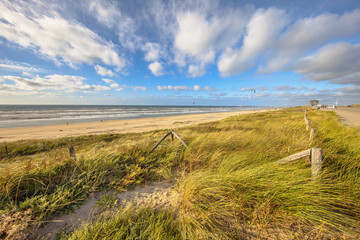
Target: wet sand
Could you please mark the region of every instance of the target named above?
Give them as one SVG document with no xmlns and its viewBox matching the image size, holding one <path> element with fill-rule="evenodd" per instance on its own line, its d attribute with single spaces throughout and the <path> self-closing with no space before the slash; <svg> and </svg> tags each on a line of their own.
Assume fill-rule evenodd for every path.
<svg viewBox="0 0 360 240">
<path fill-rule="evenodd" d="M 230 116 L 253 113 L 263 111 L 269 111 L 267 110 L 258 110 L 254 111 L 242 111 L 234 112 L 212 113 L 175 116 L 148 118 L 139 119 L 121 120 L 102 121 L 81 123 L 41 126 L 35 126 L 16 128 L 0 128 L 0 142 L 10 142 L 19 140 L 40 139 L 49 139 L 63 137 L 100 134 L 111 133 L 123 133 L 142 132 L 161 129 L 168 129 L 182 127 L 195 124 L 220 120 Z"/>
</svg>

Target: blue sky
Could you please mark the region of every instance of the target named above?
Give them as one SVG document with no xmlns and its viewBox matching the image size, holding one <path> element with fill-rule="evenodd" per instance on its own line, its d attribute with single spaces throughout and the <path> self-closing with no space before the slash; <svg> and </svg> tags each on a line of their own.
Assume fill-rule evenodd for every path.
<svg viewBox="0 0 360 240">
<path fill-rule="evenodd" d="M 280 106 L 303 105 L 313 98 L 324 104 L 330 104 L 336 101 L 343 105 L 360 102 L 360 1 L 355 0 L 293 1 L 244 1 L 162 1 L 158 0 L 128 1 L 103 0 L 59 1 L 13 1 L 0 0 L 0 104 L 70 104 L 171 105 L 241 105 Z"/>
</svg>

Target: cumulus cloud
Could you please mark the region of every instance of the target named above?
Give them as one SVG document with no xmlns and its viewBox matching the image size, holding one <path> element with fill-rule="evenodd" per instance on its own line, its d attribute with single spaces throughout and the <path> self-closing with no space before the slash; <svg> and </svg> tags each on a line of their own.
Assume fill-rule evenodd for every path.
<svg viewBox="0 0 360 240">
<path fill-rule="evenodd" d="M 160 76 L 164 75 L 164 70 L 162 64 L 159 62 L 154 62 L 148 65 L 148 69 L 152 72 L 152 74 L 156 76 Z"/>
<path fill-rule="evenodd" d="M 71 93 L 79 91 L 106 91 L 111 89 L 107 86 L 97 85 L 90 85 L 85 83 L 85 78 L 80 76 L 62 75 L 54 74 L 43 77 L 37 76 L 33 78 L 28 78 L 16 76 L 0 76 L 0 79 L 3 81 L 12 82 L 12 84 L 2 84 L 1 87 L 3 89 L 15 91 L 35 91 L 48 92 L 50 91 Z"/>
<path fill-rule="evenodd" d="M 268 10 L 261 9 L 257 10 L 252 17 L 246 27 L 246 34 L 244 38 L 242 47 L 238 49 L 227 48 L 225 52 L 221 56 L 217 64 L 220 72 L 222 76 L 229 76 L 239 74 L 252 68 L 255 66 L 255 59 L 261 54 L 269 50 L 276 42 L 281 32 L 289 21 L 285 11 L 273 8 L 266 9 Z"/>
<path fill-rule="evenodd" d="M 208 86 L 202 87 L 198 85 L 194 85 L 193 87 L 185 86 L 175 86 L 170 85 L 166 86 L 157 86 L 158 90 L 163 91 L 169 90 L 182 91 L 201 91 L 214 92 L 218 90 L 217 88 L 210 87 Z"/>
<path fill-rule="evenodd" d="M 145 57 L 144 58 L 145 60 L 150 62 L 153 61 L 157 61 L 160 57 L 161 54 L 160 45 L 159 43 L 154 43 L 148 42 L 142 46 L 142 49 L 145 53 Z"/>
<path fill-rule="evenodd" d="M 94 67 L 97 73 L 98 74 L 102 76 L 107 76 L 111 77 L 117 75 L 109 69 L 106 68 L 99 65 L 95 65 Z"/>
<path fill-rule="evenodd" d="M 73 67 L 83 63 L 92 64 L 98 62 L 117 67 L 119 70 L 124 67 L 125 63 L 124 59 L 117 54 L 115 46 L 111 43 L 104 40 L 97 34 L 77 22 L 70 22 L 57 15 L 53 16 L 45 16 L 33 17 L 24 14 L 26 6 L 21 6 L 14 3 L 2 2 L 0 5 L 1 18 L 0 25 L 0 35 L 10 42 L 15 43 L 23 48 L 30 49 L 39 54 L 54 61 L 58 64 L 65 63 Z"/>
<path fill-rule="evenodd" d="M 122 91 L 123 89 L 123 87 L 122 87 L 116 82 L 114 80 L 108 79 L 103 78 L 102 80 L 110 85 L 110 87 L 115 89 L 117 91 Z"/>
<path fill-rule="evenodd" d="M 283 34 L 274 48 L 274 52 L 266 66 L 260 71 L 265 72 L 272 72 L 287 69 L 289 64 L 292 64 L 298 57 L 303 55 L 310 51 L 319 47 L 323 44 L 329 41 L 344 38 L 358 34 L 360 31 L 360 10 L 357 9 L 353 11 L 342 14 L 344 15 L 326 13 L 316 16 L 314 16 L 297 20 L 293 25 L 289 26 L 288 30 Z"/>
<path fill-rule="evenodd" d="M 191 77 L 201 76 L 205 74 L 205 68 L 206 64 L 214 62 L 216 53 L 226 47 L 234 45 L 241 38 L 246 21 L 246 14 L 237 10 L 228 10 L 226 14 L 219 16 L 214 16 L 208 19 L 206 18 L 205 14 L 195 11 L 188 11 L 178 14 L 177 17 L 178 29 L 175 35 L 174 44 L 175 47 L 178 52 L 176 58 L 180 66 L 186 57 L 192 64 L 188 67 L 188 72 Z"/>
<path fill-rule="evenodd" d="M 101 79 L 105 82 L 109 84 L 111 88 L 115 89 L 115 91 L 121 91 L 125 89 L 125 88 L 130 89 L 134 90 L 132 91 L 137 91 L 141 90 L 142 91 L 146 91 L 147 89 L 146 87 L 142 86 L 133 86 L 121 85 L 119 84 L 115 81 L 111 79 L 107 79 L 103 78 L 105 79 Z"/>
<path fill-rule="evenodd" d="M 274 90 L 277 91 L 291 91 L 296 89 L 297 88 L 287 85 L 282 85 L 274 87 Z"/>
<path fill-rule="evenodd" d="M 360 85 L 360 44 L 352 44 L 344 42 L 337 42 L 339 43 L 330 44 L 322 48 L 313 55 L 302 58 L 295 66 L 295 71 L 298 73 L 303 75 L 307 79 L 318 81 L 327 81 L 340 84 L 353 84 Z"/>
</svg>

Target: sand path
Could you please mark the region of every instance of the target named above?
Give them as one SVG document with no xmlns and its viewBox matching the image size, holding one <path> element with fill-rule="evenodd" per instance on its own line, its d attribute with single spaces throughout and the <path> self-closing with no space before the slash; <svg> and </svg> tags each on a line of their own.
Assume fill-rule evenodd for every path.
<svg viewBox="0 0 360 240">
<path fill-rule="evenodd" d="M 337 107 L 339 108 L 331 109 L 327 109 L 324 111 L 333 111 L 337 113 L 341 118 L 339 119 L 347 125 L 354 126 L 359 128 L 360 126 L 360 107 Z"/>
<path fill-rule="evenodd" d="M 116 209 L 121 206 L 125 206 L 129 203 L 137 205 L 137 206 L 149 204 L 155 208 L 161 208 L 176 207 L 179 200 L 179 193 L 170 188 L 175 184 L 167 181 L 162 182 L 156 182 L 143 186 L 137 186 L 134 190 L 118 193 L 113 191 L 105 192 L 98 192 L 94 193 L 88 198 L 84 202 L 77 210 L 70 214 L 67 214 L 44 221 L 44 225 L 38 228 L 31 229 L 28 239 L 47 239 L 51 240 L 57 238 L 57 234 L 61 231 L 69 232 L 78 228 L 83 224 L 89 223 L 97 219 L 102 213 L 109 217 L 116 213 Z M 95 204 L 102 201 L 102 196 L 111 196 L 117 203 L 111 202 L 111 208 L 103 209 Z"/>
<path fill-rule="evenodd" d="M 244 111 L 232 112 L 212 113 L 174 116 L 138 119 L 122 120 L 115 120 L 99 122 L 92 122 L 56 125 L 38 126 L 15 128 L 0 128 L 0 142 L 8 142 L 20 140 L 39 139 L 47 139 L 72 136 L 89 135 L 109 133 L 125 133 L 142 132 L 154 130 L 174 128 L 187 126 L 195 124 L 220 120 L 230 116 L 252 113 L 262 111 L 268 111 L 266 110 L 259 110 L 255 111 Z"/>
</svg>

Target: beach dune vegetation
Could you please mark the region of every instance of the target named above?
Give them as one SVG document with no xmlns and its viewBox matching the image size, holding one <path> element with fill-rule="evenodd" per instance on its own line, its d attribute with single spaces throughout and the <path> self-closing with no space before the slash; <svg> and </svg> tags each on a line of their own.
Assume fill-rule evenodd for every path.
<svg viewBox="0 0 360 240">
<path fill-rule="evenodd" d="M 173 189 L 179 193 L 178 205 L 165 209 L 133 205 L 120 206 L 111 217 L 99 217 L 95 222 L 86 224 L 74 232 L 63 233 L 59 238 L 68 239 L 244 239 L 250 238 L 295 239 L 355 239 L 360 236 L 358 225 L 360 221 L 360 135 L 357 129 L 340 124 L 335 113 L 307 109 L 307 115 L 316 131 L 315 137 L 309 141 L 309 131 L 305 130 L 304 107 L 235 116 L 219 121 L 182 128 L 175 131 L 188 143 L 188 150 L 178 141 L 165 140 L 153 153 L 149 154 L 150 150 L 169 129 L 142 133 L 102 135 L 72 138 L 76 153 L 76 160 L 68 155 L 67 148 L 70 138 L 47 140 L 49 148 L 43 150 L 39 141 L 25 141 L 11 143 L 11 154 L 7 157 L 3 155 L 0 164 L 0 206 L 2 219 L 14 219 L 16 215 L 27 213 L 26 223 L 53 217 L 73 210 L 92 192 L 109 189 L 121 192 L 152 181 L 171 181 L 175 183 Z M 276 160 L 312 147 L 322 148 L 323 166 L 321 175 L 315 181 L 311 175 L 311 165 L 306 158 L 286 164 L 277 164 Z M 2 222 L 0 230 L 0 237 L 9 237 L 12 229 L 21 224 L 21 220 Z"/>
</svg>

